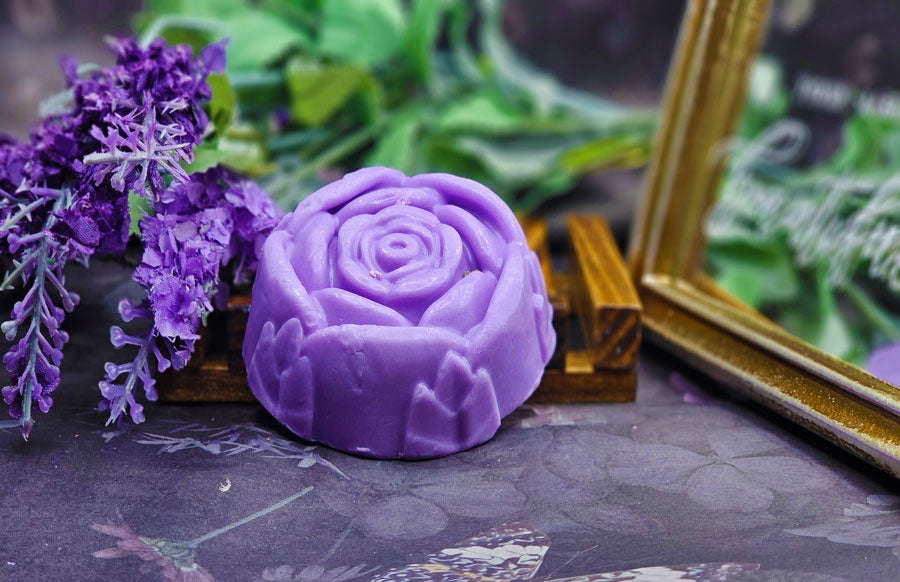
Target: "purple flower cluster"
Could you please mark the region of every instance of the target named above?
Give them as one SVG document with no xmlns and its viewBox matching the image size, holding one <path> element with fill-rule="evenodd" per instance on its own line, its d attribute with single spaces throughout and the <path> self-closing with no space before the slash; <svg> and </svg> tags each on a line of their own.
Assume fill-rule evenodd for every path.
<svg viewBox="0 0 900 582">
<path fill-rule="evenodd" d="M 153 401 L 156 396 L 149 360 L 153 356 L 160 372 L 171 366 L 178 370 L 189 360 L 202 321 L 213 309 L 212 299 L 228 292 L 222 281 L 221 272 L 225 267 L 233 269 L 233 279 L 239 283 L 256 265 L 256 250 L 278 223 L 282 214 L 265 192 L 254 183 L 227 169 L 213 168 L 205 172 L 192 175 L 188 181 L 176 184 L 160 194 L 155 207 L 156 214 L 142 218 L 140 226 L 145 252 L 132 278 L 146 289 L 148 299 L 137 308 L 126 301 L 120 305 L 120 311 L 126 321 L 136 317 L 153 318 L 150 330 L 140 335 L 131 336 L 114 327 L 111 338 L 116 348 L 131 344 L 139 348 L 133 363 L 121 365 L 107 364 L 107 376 L 100 386 L 104 399 L 100 409 L 110 410 L 110 422 L 117 420 L 127 408 L 134 422 L 142 422 L 142 407 L 135 401 L 134 392 L 139 382 L 143 386 L 146 398 Z M 157 347 L 157 343 L 164 346 L 165 354 Z"/>
<path fill-rule="evenodd" d="M 158 215 L 189 217 L 195 216 L 200 212 L 213 209 L 224 209 L 228 240 L 222 260 L 223 265 L 235 259 L 234 283 L 246 282 L 246 273 L 254 271 L 257 263 L 257 253 L 266 237 L 280 220 L 283 214 L 268 195 L 255 182 L 227 169 L 214 168 L 205 172 L 192 175 L 190 181 L 171 188 L 162 195 L 155 206 Z"/>
<path fill-rule="evenodd" d="M 134 401 L 133 388 L 140 381 L 153 399 L 149 357 L 155 357 L 158 370 L 185 365 L 202 318 L 211 309 L 210 298 L 219 285 L 219 269 L 236 257 L 236 275 L 254 266 L 258 233 L 271 230 L 280 215 L 265 193 L 236 175 L 220 169 L 189 177 L 181 165 L 192 160 L 194 147 L 202 142 L 209 121 L 200 104 L 210 98 L 207 75 L 224 70 L 224 44 L 211 45 L 194 58 L 188 46 L 168 46 L 159 38 L 145 48 L 128 38 L 110 42 L 117 63 L 108 68 L 80 68 L 72 58 L 61 61 L 68 88 L 64 103 L 40 122 L 26 145 L 0 135 L 0 253 L 12 259 L 12 268 L 0 285 L 1 291 L 19 280 L 26 291 L 1 331 L 14 345 L 3 359 L 12 381 L 1 392 L 13 418 L 0 426 L 21 425 L 26 437 L 32 426 L 31 403 L 46 412 L 52 404 L 50 394 L 59 383 L 59 365 L 67 336 L 60 328 L 65 312 L 73 309 L 78 297 L 64 289 L 63 266 L 74 259 L 85 263 L 92 254 L 122 254 L 127 243 L 130 220 L 127 195 L 132 191 L 146 198 L 156 215 L 145 217 L 141 228 L 147 250 L 134 278 L 148 289 L 148 302 L 137 307 L 123 301 L 119 311 L 126 321 L 140 316 L 155 322 L 143 336 L 129 336 L 116 327 L 110 331 L 114 346 L 137 345 L 139 355 L 131 364 L 108 364 L 101 390 L 114 419 L 129 405 L 133 419 L 142 420 L 140 406 Z M 112 380 L 127 373 L 123 387 Z"/>
<path fill-rule="evenodd" d="M 10 318 L 0 328 L 7 341 L 14 343 L 2 360 L 10 376 L 10 384 L 0 388 L 0 393 L 14 420 L 0 423 L 0 427 L 20 425 L 26 439 L 32 428 L 32 405 L 37 404 L 40 410 L 46 412 L 52 404 L 51 394 L 59 384 L 62 349 L 69 337 L 60 328 L 66 312 L 74 308 L 79 298 L 65 289 L 63 267 L 69 260 L 85 260 L 90 251 L 76 239 L 60 235 L 57 229 L 62 213 L 72 205 L 73 195 L 69 189 L 44 186 L 55 178 L 56 173 L 46 172 L 40 162 L 41 152 L 37 147 L 18 143 L 5 136 L 0 136 L 0 251 L 14 263 L 0 284 L 0 290 L 10 289 L 17 280 L 27 289 L 22 299 L 15 303 Z M 56 296 L 62 307 L 53 304 Z"/>
<path fill-rule="evenodd" d="M 191 161 L 193 147 L 200 144 L 208 122 L 207 116 L 196 104 L 210 99 L 210 89 L 206 81 L 208 73 L 224 71 L 224 48 L 222 44 L 210 45 L 193 60 L 190 48 L 184 45 L 170 47 L 160 38 L 143 48 L 130 38 L 112 41 L 111 47 L 117 58 L 116 65 L 79 79 L 73 63 L 66 63 L 67 77 L 71 81 L 76 111 L 75 121 L 80 136 L 91 144 L 92 151 L 83 159 L 93 186 L 107 183 L 117 192 L 126 192 L 131 189 L 142 196 L 149 190 L 153 197 L 165 189 L 164 175 L 181 182 L 188 179 L 180 163 Z"/>
<path fill-rule="evenodd" d="M 19 211 L 7 214 L 0 230 L 0 240 L 16 259 L 12 270 L 0 285 L 0 289 L 7 289 L 18 277 L 29 286 L 23 298 L 14 304 L 10 320 L 3 323 L 0 329 L 7 340 L 15 342 L 3 358 L 3 363 L 10 375 L 11 383 L 0 390 L 4 402 L 9 405 L 9 414 L 16 420 L 4 422 L 0 426 L 21 425 L 23 434 L 27 438 L 33 425 L 31 409 L 35 402 L 42 412 L 47 412 L 53 403 L 51 394 L 59 384 L 62 349 L 69 336 L 60 328 L 66 311 L 71 311 L 78 302 L 78 295 L 65 290 L 62 269 L 66 261 L 78 256 L 77 244 L 57 236 L 52 231 L 58 213 L 71 198 L 67 192 L 34 187 L 24 199 L 34 199 L 31 203 L 20 202 L 9 206 Z M 29 229 L 34 221 L 22 210 L 35 207 L 35 214 L 44 207 L 50 207 L 39 230 L 33 232 Z M 54 305 L 52 294 L 56 292 L 61 301 L 61 308 Z M 24 329 L 21 338 L 15 341 Z"/>
</svg>

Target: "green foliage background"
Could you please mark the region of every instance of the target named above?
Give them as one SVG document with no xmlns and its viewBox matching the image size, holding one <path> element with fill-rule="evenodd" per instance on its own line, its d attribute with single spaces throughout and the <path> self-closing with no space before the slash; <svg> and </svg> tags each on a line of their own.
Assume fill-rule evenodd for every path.
<svg viewBox="0 0 900 582">
<path fill-rule="evenodd" d="M 858 256 L 850 267 L 851 277 L 836 285 L 827 277 L 832 257 L 825 252 L 802 258 L 791 236 L 810 225 L 796 224 L 788 228 L 767 228 L 765 212 L 745 206 L 739 223 L 709 230 L 707 262 L 718 283 L 742 301 L 766 314 L 788 330 L 830 354 L 863 367 L 873 349 L 900 340 L 900 298 L 884 278 L 871 277 L 868 260 Z M 806 204 L 821 208 L 833 191 L 824 184 L 839 178 L 855 178 L 877 185 L 900 173 L 900 122 L 896 118 L 856 112 L 844 121 L 840 147 L 826 159 L 807 167 L 761 163 L 752 169 L 753 181 L 762 186 L 773 185 L 783 189 L 787 204 Z M 764 57 L 757 62 L 751 81 L 750 91 L 738 132 L 738 143 L 750 144 L 774 124 L 790 116 L 790 100 L 779 61 Z M 849 219 L 863 207 L 868 199 L 848 190 L 839 200 L 829 199 L 843 219 Z M 891 194 L 893 210 L 878 218 L 900 226 L 900 195 L 899 191 Z M 743 188 L 728 175 L 721 186 L 722 196 L 729 190 Z"/>
<path fill-rule="evenodd" d="M 655 122 L 654 112 L 632 111 L 606 100 L 567 88 L 521 59 L 503 37 L 501 0 L 163 0 L 148 0 L 134 27 L 147 41 L 157 36 L 198 47 L 228 37 L 228 75 L 214 78 L 211 111 L 216 130 L 198 151 L 195 168 L 221 162 L 258 178 L 286 209 L 338 173 L 372 165 L 391 166 L 409 174 L 436 171 L 450 172 L 484 182 L 520 211 L 532 211 L 544 200 L 570 190 L 581 175 L 601 168 L 642 166 L 646 161 Z"/>
</svg>

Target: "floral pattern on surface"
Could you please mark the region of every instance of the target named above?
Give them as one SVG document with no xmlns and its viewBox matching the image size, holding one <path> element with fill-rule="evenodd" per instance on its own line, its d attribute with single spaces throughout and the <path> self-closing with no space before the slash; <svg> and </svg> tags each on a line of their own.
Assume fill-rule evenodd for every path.
<svg viewBox="0 0 900 582">
<path fill-rule="evenodd" d="M 484 519 L 497 519 L 517 515 L 524 505 L 525 497 L 515 486 L 515 480 L 522 470 L 518 468 L 488 469 L 463 466 L 451 459 L 423 463 L 405 464 L 401 473 L 391 463 L 347 457 L 341 461 L 349 481 L 336 482 L 332 488 L 320 491 L 320 496 L 331 510 L 348 519 L 368 536 L 387 540 L 420 539 L 434 535 L 444 530 L 452 517 Z"/>
<path fill-rule="evenodd" d="M 789 533 L 800 536 L 815 537 L 822 537 L 836 543 L 863 546 L 891 548 L 894 555 L 900 558 L 900 497 L 880 494 L 871 494 L 866 497 L 865 503 L 854 503 L 843 510 L 843 516 L 831 519 L 823 523 L 800 528 L 785 530 Z"/>
<path fill-rule="evenodd" d="M 313 487 L 307 487 L 302 490 L 262 510 L 222 527 L 190 540 L 175 540 L 138 536 L 128 525 L 94 524 L 90 527 L 96 531 L 120 538 L 115 546 L 94 552 L 92 555 L 97 558 L 112 559 L 135 556 L 147 563 L 141 565 L 140 572 L 146 573 L 152 570 L 154 565 L 161 568 L 162 578 L 165 582 L 215 582 L 215 577 L 207 570 L 195 562 L 196 550 L 205 542 L 275 511 L 285 506 L 310 492 Z"/>
<path fill-rule="evenodd" d="M 470 580 L 486 582 L 509 582 L 549 578 L 548 582 L 580 582 L 669 581 L 722 582 L 745 579 L 741 575 L 758 570 L 759 564 L 721 563 L 708 563 L 679 566 L 654 566 L 560 578 L 554 577 L 555 571 L 538 577 L 551 543 L 549 536 L 518 523 L 499 526 L 425 556 L 422 561 L 393 568 L 369 578 L 369 582 L 397 582 L 408 581 L 431 582 L 452 582 Z M 269 582 L 336 582 L 337 578 L 305 578 L 302 573 L 293 578 L 293 569 L 283 568 L 265 570 L 262 580 Z M 336 568 L 327 572 L 356 573 L 364 566 L 358 566 L 352 569 Z M 324 571 L 316 567 L 310 573 L 317 576 Z"/>
<path fill-rule="evenodd" d="M 135 556 L 145 561 L 139 570 L 144 573 L 151 571 L 155 565 L 162 569 L 162 580 L 174 582 L 214 582 L 213 576 L 204 568 L 195 562 L 195 549 L 190 543 L 142 537 L 134 533 L 128 525 L 93 524 L 92 528 L 102 533 L 120 538 L 116 545 L 93 553 L 93 557 L 109 559 Z"/>
<path fill-rule="evenodd" d="M 711 510 L 754 512 L 767 510 L 773 503 L 778 493 L 800 493 L 826 489 L 830 483 L 828 472 L 808 461 L 785 454 L 782 443 L 768 434 L 747 427 L 716 430 L 708 432 L 709 451 L 701 453 L 677 446 L 663 443 L 636 443 L 613 454 L 609 461 L 609 475 L 619 482 L 636 486 L 648 487 L 665 492 L 684 493 L 693 501 Z"/>
<path fill-rule="evenodd" d="M 638 534 L 644 534 L 659 530 L 659 523 L 651 515 L 608 499 L 618 488 L 618 484 L 608 474 L 607 467 L 609 460 L 615 452 L 632 444 L 627 438 L 590 430 L 574 430 L 565 426 L 540 435 L 544 443 L 535 463 L 519 477 L 515 486 L 527 496 L 526 510 L 532 524 L 548 533 L 600 530 L 605 531 L 628 531 Z"/>
<path fill-rule="evenodd" d="M 176 427 L 167 434 L 144 433 L 134 441 L 143 445 L 160 446 L 159 453 L 175 453 L 180 451 L 198 449 L 214 455 L 230 456 L 245 453 L 253 453 L 262 454 L 268 457 L 296 460 L 299 468 L 309 468 L 319 464 L 346 479 L 346 475 L 333 463 L 325 459 L 317 452 L 318 446 L 312 445 L 303 445 L 295 441 L 279 437 L 270 431 L 249 423 L 245 423 L 222 427 L 208 427 L 204 425 L 191 423 Z"/>
<path fill-rule="evenodd" d="M 378 567 L 369 568 L 366 564 L 360 564 L 352 567 L 342 566 L 327 569 L 322 566 L 316 565 L 298 569 L 288 565 L 266 568 L 257 580 L 261 582 L 344 582 L 362 579 L 378 571 Z"/>
</svg>

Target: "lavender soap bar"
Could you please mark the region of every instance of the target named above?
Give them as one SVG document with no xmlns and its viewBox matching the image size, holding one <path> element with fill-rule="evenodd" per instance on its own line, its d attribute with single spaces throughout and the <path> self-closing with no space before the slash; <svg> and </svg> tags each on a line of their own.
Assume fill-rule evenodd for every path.
<svg viewBox="0 0 900 582">
<path fill-rule="evenodd" d="M 262 404 L 281 422 L 299 436 L 349 452 L 379 458 L 419 459 L 445 455 L 466 449 L 492 438 L 503 418 L 527 399 L 537 386 L 555 345 L 550 308 L 537 256 L 527 248 L 523 232 L 510 209 L 497 195 L 476 182 L 445 174 L 410 176 L 385 168 L 370 168 L 356 171 L 312 194 L 283 220 L 262 246 L 243 349 L 251 389 Z"/>
</svg>

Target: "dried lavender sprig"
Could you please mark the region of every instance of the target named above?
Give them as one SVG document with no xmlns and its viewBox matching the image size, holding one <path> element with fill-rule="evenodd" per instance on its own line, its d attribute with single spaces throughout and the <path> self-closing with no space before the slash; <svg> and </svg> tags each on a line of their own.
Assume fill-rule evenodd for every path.
<svg viewBox="0 0 900 582">
<path fill-rule="evenodd" d="M 160 38 L 141 48 L 133 40 L 123 39 L 109 43 L 117 58 L 114 67 L 80 69 L 72 58 L 61 61 L 69 89 L 65 107 L 49 113 L 32 133 L 29 145 L 0 134 L 0 251 L 13 256 L 13 268 L 1 284 L 4 289 L 20 278 L 29 289 L 3 330 L 11 340 L 27 325 L 28 330 L 3 359 L 15 384 L 4 388 L 2 394 L 17 422 L 3 424 L 22 425 L 26 437 L 32 426 L 31 405 L 34 399 L 44 411 L 53 403 L 48 394 L 60 383 L 58 366 L 67 336 L 58 328 L 66 311 L 73 309 L 78 297 L 65 291 L 62 270 L 68 260 L 86 261 L 92 253 L 121 254 L 128 238 L 128 190 L 156 194 L 165 189 L 166 176 L 182 181 L 188 178 L 180 163 L 191 160 L 193 147 L 201 142 L 209 120 L 198 104 L 211 96 L 205 76 L 224 69 L 224 51 L 221 43 L 206 48 L 194 59 L 188 46 L 169 47 Z M 62 300 L 62 309 L 55 306 L 48 295 L 55 287 Z M 139 378 L 149 366 L 139 361 L 131 374 Z M 157 348 L 150 332 L 144 355 Z M 172 345 L 172 362 L 187 360 Z M 57 201 L 50 209 L 49 198 Z"/>
<path fill-rule="evenodd" d="M 140 444 L 158 446 L 160 453 L 173 453 L 183 450 L 200 449 L 212 454 L 230 456 L 245 453 L 263 453 L 265 457 L 295 460 L 299 468 L 306 469 L 318 464 L 329 469 L 344 479 L 350 478 L 330 461 L 319 455 L 315 445 L 299 445 L 294 441 L 283 438 L 267 430 L 248 423 L 243 423 L 224 427 L 210 427 L 200 424 L 189 424 L 180 426 L 170 431 L 169 434 L 189 432 L 202 434 L 197 438 L 190 436 L 173 436 L 150 433 L 141 433 L 141 438 L 134 441 Z"/>
<path fill-rule="evenodd" d="M 142 106 L 125 115 L 112 119 L 106 134 L 97 126 L 91 128 L 91 135 L 103 146 L 104 150 L 89 154 L 82 160 L 86 166 L 98 165 L 101 169 L 94 174 L 95 184 L 99 184 L 109 175 L 111 186 L 123 193 L 128 187 L 133 170 L 138 172 L 130 185 L 138 195 L 144 196 L 148 189 L 155 195 L 151 169 L 171 176 L 178 183 L 187 181 L 187 175 L 180 163 L 192 161 L 195 138 L 186 137 L 188 131 L 177 123 L 160 123 L 157 118 L 157 107 L 161 105 L 165 112 L 180 110 L 184 106 L 172 107 L 172 102 L 154 103 L 149 94 L 145 93 Z"/>
<path fill-rule="evenodd" d="M 22 338 L 8 351 L 3 360 L 13 383 L 0 391 L 14 420 L 0 423 L 0 427 L 21 426 L 23 437 L 27 439 L 33 426 L 32 404 L 36 401 L 42 412 L 47 412 L 52 404 L 50 394 L 59 384 L 59 365 L 62 359 L 62 348 L 69 336 L 59 328 L 66 311 L 71 311 L 78 302 L 78 296 L 65 289 L 62 269 L 68 258 L 78 252 L 72 248 L 55 240 L 51 230 L 57 219 L 57 213 L 72 203 L 73 198 L 68 191 L 57 191 L 52 212 L 47 212 L 41 231 L 27 237 L 32 246 L 25 251 L 16 268 L 3 282 L 8 286 L 17 277 L 30 286 L 24 298 L 15 305 L 11 319 L 0 326 L 7 339 L 11 341 L 17 336 L 21 326 L 27 322 L 28 328 Z M 49 293 L 50 287 L 54 288 L 61 298 L 63 308 L 55 307 Z M 46 329 L 51 339 L 44 338 L 42 328 Z"/>
<path fill-rule="evenodd" d="M 151 369 L 151 357 L 157 361 L 157 371 L 162 372 L 172 366 L 179 369 L 186 364 L 189 352 L 175 347 L 174 343 L 161 336 L 153 323 L 152 313 L 147 302 L 139 306 L 135 306 L 126 298 L 119 303 L 119 311 L 123 320 L 143 319 L 151 321 L 149 328 L 139 334 L 133 335 L 126 334 L 120 327 L 114 325 L 110 330 L 110 341 L 117 350 L 128 345 L 137 346 L 138 350 L 132 362 L 121 364 L 109 362 L 105 365 L 105 378 L 100 383 L 100 390 L 104 398 L 98 410 L 110 410 L 107 426 L 116 421 L 127 411 L 136 424 L 144 421 L 143 406 L 136 401 L 135 394 L 137 386 L 142 385 L 146 399 L 154 402 L 157 398 L 153 375 Z M 159 348 L 159 343 L 167 348 L 168 356 L 163 355 Z M 123 381 L 118 380 L 122 375 L 126 375 Z"/>
<path fill-rule="evenodd" d="M 236 277 L 256 267 L 255 249 L 280 220 L 281 212 L 264 191 L 242 176 L 220 168 L 213 168 L 205 172 L 193 174 L 187 182 L 176 182 L 160 194 L 155 203 L 156 215 L 144 217 L 140 222 L 144 252 L 142 262 L 136 269 L 133 278 L 146 289 L 148 300 L 139 310 L 126 301 L 119 307 L 124 318 L 140 317 L 152 319 L 152 327 L 138 339 L 116 334 L 117 338 L 140 346 L 135 361 L 122 367 L 109 363 L 106 370 L 117 375 L 107 377 L 100 387 L 106 401 L 100 407 L 111 411 L 109 422 L 117 421 L 129 406 L 135 423 L 144 420 L 140 410 L 135 408 L 134 391 L 142 384 L 149 400 L 155 398 L 151 375 L 136 372 L 150 367 L 147 363 L 150 353 L 140 341 L 155 346 L 158 341 L 173 355 L 172 364 L 177 370 L 189 360 L 201 324 L 213 309 L 213 298 L 221 289 L 220 271 L 228 264 L 236 266 Z M 116 383 L 116 377 L 128 373 L 124 382 Z"/>
</svg>

